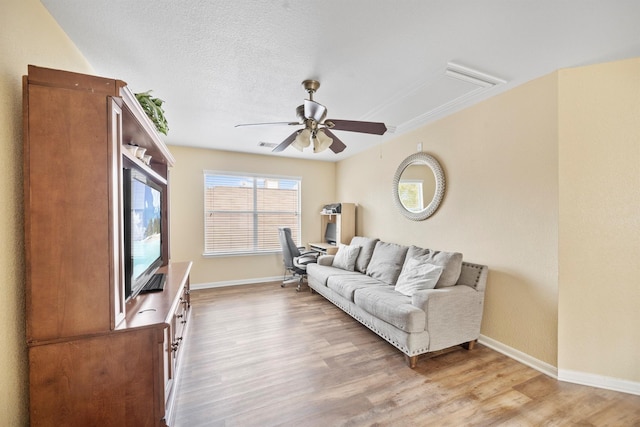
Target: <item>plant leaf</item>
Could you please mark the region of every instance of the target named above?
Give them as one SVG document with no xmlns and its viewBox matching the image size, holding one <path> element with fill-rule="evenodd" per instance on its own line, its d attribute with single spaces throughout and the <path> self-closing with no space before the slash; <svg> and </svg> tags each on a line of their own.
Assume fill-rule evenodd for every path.
<svg viewBox="0 0 640 427">
<path fill-rule="evenodd" d="M 155 98 L 151 96 L 152 89 L 147 91 L 135 94 L 136 98 L 140 104 L 145 113 L 154 124 L 157 130 L 165 135 L 168 133 L 168 124 L 162 106 L 164 101 L 158 98 Z"/>
</svg>

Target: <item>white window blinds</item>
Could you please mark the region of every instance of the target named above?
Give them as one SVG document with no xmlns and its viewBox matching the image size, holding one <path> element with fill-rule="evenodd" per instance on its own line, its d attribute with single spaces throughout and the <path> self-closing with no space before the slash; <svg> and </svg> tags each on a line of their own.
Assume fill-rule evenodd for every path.
<svg viewBox="0 0 640 427">
<path fill-rule="evenodd" d="M 230 173 L 205 171 L 204 176 L 205 191 L 204 200 L 205 211 L 204 244 L 204 255 L 219 255 L 276 252 L 281 250 L 278 235 L 278 227 L 290 227 L 294 241 L 300 244 L 300 197 L 301 179 L 291 177 L 256 176 L 249 174 L 237 175 Z"/>
</svg>

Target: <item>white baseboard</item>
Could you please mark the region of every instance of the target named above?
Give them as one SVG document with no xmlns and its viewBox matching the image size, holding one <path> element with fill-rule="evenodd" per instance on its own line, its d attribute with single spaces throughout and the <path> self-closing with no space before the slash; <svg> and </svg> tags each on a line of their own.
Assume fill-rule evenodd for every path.
<svg viewBox="0 0 640 427">
<path fill-rule="evenodd" d="M 544 374 L 561 381 L 631 394 L 640 395 L 640 383 L 621 379 L 563 369 L 559 369 L 549 364 L 534 358 L 527 354 L 506 345 L 491 338 L 481 335 L 478 342 L 517 361 L 526 365 Z"/>
<path fill-rule="evenodd" d="M 226 281 L 203 283 L 195 284 L 191 284 L 190 287 L 193 290 L 215 288 L 222 287 L 235 286 L 248 285 L 262 283 L 275 282 L 282 281 L 283 276 L 277 276 L 273 277 L 267 277 L 250 279 L 246 279 Z"/>
<path fill-rule="evenodd" d="M 636 382 L 582 372 L 573 371 L 559 368 L 558 379 L 562 381 L 583 385 L 600 388 L 637 395 L 640 395 L 640 383 Z"/>
<path fill-rule="evenodd" d="M 529 355 L 504 344 L 491 338 L 481 335 L 478 340 L 478 342 L 521 363 L 522 363 L 544 374 L 554 378 L 558 378 L 558 372 L 556 367 L 545 362 L 543 362 Z"/>
</svg>

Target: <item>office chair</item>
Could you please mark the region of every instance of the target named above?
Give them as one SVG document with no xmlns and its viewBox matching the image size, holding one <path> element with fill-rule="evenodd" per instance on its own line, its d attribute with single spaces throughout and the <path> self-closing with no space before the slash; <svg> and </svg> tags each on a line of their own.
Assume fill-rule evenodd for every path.
<svg viewBox="0 0 640 427">
<path fill-rule="evenodd" d="M 282 247 L 283 259 L 285 270 L 281 287 L 285 287 L 285 285 L 297 282 L 298 284 L 296 290 L 300 292 L 306 273 L 306 265 L 310 263 L 315 263 L 317 260 L 318 253 L 314 251 L 304 251 L 305 247 L 298 247 L 293 240 L 291 234 L 291 229 L 287 227 L 278 227 L 279 239 Z M 287 277 L 287 272 L 292 275 Z"/>
</svg>

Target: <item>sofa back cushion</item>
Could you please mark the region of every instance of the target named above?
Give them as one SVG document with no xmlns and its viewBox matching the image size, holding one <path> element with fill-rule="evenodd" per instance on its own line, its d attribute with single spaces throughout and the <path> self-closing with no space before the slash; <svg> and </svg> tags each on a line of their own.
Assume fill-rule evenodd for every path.
<svg viewBox="0 0 640 427">
<path fill-rule="evenodd" d="M 406 255 L 409 248 L 401 245 L 378 241 L 375 246 L 371 259 L 366 269 L 366 274 L 369 276 L 387 284 L 394 286 L 400 273 L 405 260 Z"/>
<path fill-rule="evenodd" d="M 415 246 L 409 248 L 406 260 L 414 258 L 418 259 L 422 262 L 443 267 L 443 271 L 439 278 L 435 288 L 439 288 L 455 286 L 461 274 L 463 254 L 456 252 L 435 251 L 430 249 L 425 249 Z"/>
<path fill-rule="evenodd" d="M 359 236 L 354 236 L 350 242 L 350 246 L 358 246 L 361 248 L 357 258 L 355 266 L 355 270 L 362 273 L 366 273 L 367 267 L 371 259 L 375 246 L 379 239 L 375 238 L 370 238 Z"/>
<path fill-rule="evenodd" d="M 428 255 L 430 250 L 413 245 L 409 247 L 407 254 L 407 259 L 412 258 L 418 258 L 423 257 Z"/>
</svg>

